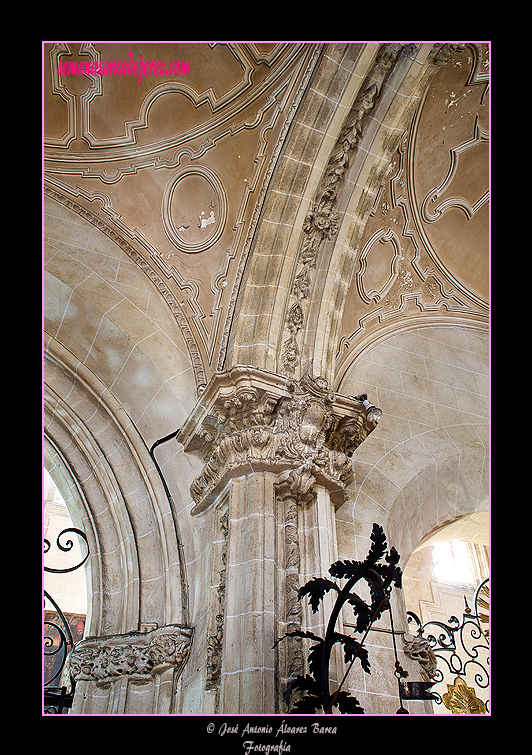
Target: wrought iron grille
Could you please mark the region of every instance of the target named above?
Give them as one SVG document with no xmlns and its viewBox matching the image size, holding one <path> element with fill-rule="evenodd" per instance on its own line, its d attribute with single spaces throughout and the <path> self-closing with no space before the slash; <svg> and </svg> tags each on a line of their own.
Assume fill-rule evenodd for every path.
<svg viewBox="0 0 532 755">
<path fill-rule="evenodd" d="M 475 590 L 472 610 L 465 599 L 465 609 L 460 620 L 453 614 L 446 623 L 438 621 L 428 621 L 424 625 L 414 612 L 408 611 L 408 623 L 416 625 L 416 636 L 428 642 L 437 662 L 437 666 L 430 676 L 435 684 L 442 682 L 448 674 L 455 677 L 453 684 L 447 684 L 447 692 L 442 695 L 433 688 L 434 702 L 438 705 L 443 705 L 453 713 L 487 713 L 489 709 L 489 685 L 490 681 L 489 668 L 489 580 L 485 579 Z"/>
<path fill-rule="evenodd" d="M 44 589 L 44 710 L 45 714 L 60 714 L 71 708 L 74 692 L 74 684 L 65 672 L 65 665 L 76 640 L 70 623 L 65 614 L 51 595 Z M 67 568 L 60 569 L 44 566 L 44 572 L 56 574 L 66 574 L 80 569 L 85 563 L 89 556 L 88 542 L 85 534 L 82 530 L 72 527 L 65 529 L 57 536 L 55 546 L 64 553 L 70 553 L 74 546 L 74 541 L 69 535 L 76 535 L 83 543 L 87 553 L 75 564 Z M 50 541 L 44 538 L 44 554 L 49 553 L 51 546 Z"/>
</svg>

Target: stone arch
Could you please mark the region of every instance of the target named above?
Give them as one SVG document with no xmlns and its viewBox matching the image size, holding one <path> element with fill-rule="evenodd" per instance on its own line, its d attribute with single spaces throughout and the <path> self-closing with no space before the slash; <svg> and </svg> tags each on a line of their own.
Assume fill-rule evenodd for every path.
<svg viewBox="0 0 532 755">
<path fill-rule="evenodd" d="M 277 164 L 275 188 L 268 193 L 244 273 L 230 336 L 226 364 L 248 364 L 297 377 L 306 373 L 324 377 L 332 383 L 343 309 L 356 258 L 354 250 L 361 236 L 374 200 L 401 136 L 410 123 L 420 98 L 435 70 L 433 45 L 379 45 L 338 44 L 328 46 L 314 73 L 305 106 L 296 116 Z M 321 239 L 316 258 L 306 259 L 303 253 L 313 233 L 313 212 L 322 205 L 327 209 L 318 213 L 316 229 L 323 223 L 331 229 Z M 360 120 L 358 136 L 349 152 L 349 161 L 341 164 L 337 160 L 346 136 Z M 334 182 L 334 200 L 328 199 Z M 338 170 L 342 177 L 333 179 Z M 290 350 L 297 355 L 291 360 Z"/>
<path fill-rule="evenodd" d="M 410 46 L 383 46 L 368 72 L 347 112 L 339 137 L 332 149 L 323 173 L 329 176 L 338 170 L 339 155 L 346 160 L 343 175 L 335 183 L 336 197 L 329 215 L 336 218 L 337 229 L 332 238 L 322 238 L 308 296 L 306 320 L 302 330 L 301 372 L 324 376 L 331 384 L 334 378 L 336 355 L 341 329 L 342 317 L 349 287 L 359 252 L 358 247 L 373 205 L 390 166 L 390 162 L 403 134 L 409 127 L 419 102 L 436 70 L 433 45 L 428 44 Z M 330 180 L 322 183 L 315 202 L 320 201 L 330 193 Z"/>
<path fill-rule="evenodd" d="M 433 531 L 458 517 L 489 510 L 488 469 L 488 452 L 475 429 L 466 425 L 455 425 L 424 433 L 413 442 L 406 442 L 392 450 L 383 463 L 389 475 L 390 466 L 400 467 L 402 461 L 413 458 L 412 454 L 417 454 L 416 463 L 420 462 L 418 470 L 403 486 L 390 507 L 387 527 L 405 563 L 421 541 Z"/>
<path fill-rule="evenodd" d="M 428 545 L 445 542 L 455 539 L 487 546 L 490 544 L 489 531 L 489 510 L 479 510 L 469 514 L 462 514 L 438 526 L 422 539 L 417 545 L 414 552 L 418 551 Z"/>
<path fill-rule="evenodd" d="M 336 512 L 341 539 L 363 537 L 362 552 L 366 547 L 368 535 L 373 521 L 383 524 L 405 563 L 422 538 L 447 520 L 459 515 L 488 510 L 489 463 L 488 408 L 488 330 L 477 325 L 457 327 L 441 322 L 415 328 L 407 327 L 373 343 L 350 365 L 341 382 L 339 392 L 353 396 L 363 390 L 383 412 L 378 426 L 353 455 L 355 482 L 351 485 L 349 501 Z"/>
<path fill-rule="evenodd" d="M 304 222 L 344 119 L 380 47 L 355 43 L 339 43 L 325 46 L 308 86 L 303 105 L 295 116 L 276 164 L 274 186 L 268 191 L 242 276 L 232 324 L 224 367 L 239 364 L 246 364 L 281 373 L 279 366 L 291 291 L 296 271 L 300 239 Z"/>
<path fill-rule="evenodd" d="M 195 370 L 180 328 L 159 289 L 113 240 L 72 210 L 47 198 L 45 202 L 44 329 L 44 412 L 45 462 L 60 468 L 76 502 L 91 549 L 91 585 L 88 596 L 92 603 L 86 641 L 98 647 L 110 637 L 127 653 L 131 647 L 138 658 L 144 657 L 143 642 L 166 647 L 160 633 L 168 632 L 179 651 L 153 673 L 146 671 L 138 691 L 127 670 L 115 678 L 110 696 L 92 688 L 98 679 L 84 679 L 76 691 L 74 709 L 86 713 L 84 700 L 94 698 L 87 712 L 171 712 L 176 704 L 175 687 L 190 647 L 188 565 L 196 561 L 196 542 L 188 514 L 190 464 L 177 444 L 165 444 L 155 463 L 150 451 L 154 443 L 179 428 L 196 400 Z M 159 473 L 163 467 L 171 492 Z"/>
<path fill-rule="evenodd" d="M 115 400 L 80 364 L 70 365 L 71 355 L 55 343 L 48 346 L 45 375 L 44 404 L 45 437 L 49 462 L 61 468 L 80 511 L 82 526 L 88 537 L 91 552 L 92 592 L 93 606 L 88 634 L 97 636 L 138 631 L 144 625 L 186 623 L 186 600 L 184 566 L 181 561 L 179 534 L 172 509 L 143 440 Z"/>
<path fill-rule="evenodd" d="M 69 207 L 45 197 L 44 233 L 44 337 L 45 353 L 44 380 L 47 387 L 59 369 L 58 364 L 67 365 L 72 377 L 66 379 L 64 391 L 58 395 L 65 405 L 62 413 L 81 411 L 72 401 L 75 394 L 70 386 L 83 374 L 83 384 L 89 387 L 83 398 L 77 397 L 80 407 L 93 400 L 96 408 L 108 406 L 109 422 L 136 436 L 135 445 L 142 449 L 138 454 L 145 454 L 152 444 L 180 427 L 192 408 L 196 398 L 196 380 L 194 367 L 182 332 L 164 297 L 153 282 L 117 243 Z M 181 516 L 190 502 L 187 480 L 195 475 L 187 468 L 194 461 L 185 460 L 175 444 L 166 444 L 156 452 L 162 467 L 166 465 L 166 481 L 175 481 L 172 491 L 188 560 L 194 560 L 194 536 L 187 516 Z M 166 492 L 159 487 L 159 493 L 166 499 Z M 95 427 L 95 438 L 103 431 Z M 144 466 L 154 467 L 151 458 Z"/>
<path fill-rule="evenodd" d="M 388 541 L 400 553 L 400 566 L 404 571 L 413 552 L 425 536 L 457 516 L 489 511 L 488 488 L 488 332 L 484 326 L 446 323 L 441 321 L 412 327 L 408 324 L 376 339 L 357 355 L 339 381 L 339 391 L 347 396 L 367 392 L 369 399 L 384 412 L 376 428 L 353 453 L 355 480 L 348 489 L 349 499 L 335 512 L 339 558 L 365 558 L 373 522 L 384 527 Z M 392 603 L 396 630 L 408 632 L 406 595 L 403 589 L 393 593 Z M 362 701 L 371 693 L 355 677 L 350 683 Z M 373 653 L 390 653 L 388 663 L 392 666 L 391 651 L 382 649 L 382 636 L 371 639 Z M 378 705 L 381 698 L 373 695 L 372 705 Z"/>
<path fill-rule="evenodd" d="M 351 488 L 352 502 L 344 505 L 352 508 L 350 515 L 356 524 L 355 530 L 366 539 L 374 522 L 381 523 L 405 563 L 423 538 L 450 520 L 463 515 L 489 510 L 488 450 L 477 429 L 467 425 L 454 425 L 428 431 L 395 446 L 381 457 L 362 477 L 364 465 L 355 463 L 358 478 Z M 341 509 L 337 514 L 340 521 L 345 519 L 346 514 Z"/>
</svg>

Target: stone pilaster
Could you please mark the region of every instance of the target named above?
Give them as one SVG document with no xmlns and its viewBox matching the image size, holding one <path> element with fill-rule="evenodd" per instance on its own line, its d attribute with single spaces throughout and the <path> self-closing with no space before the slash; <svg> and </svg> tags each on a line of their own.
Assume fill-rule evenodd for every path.
<svg viewBox="0 0 532 755">
<path fill-rule="evenodd" d="M 200 516 L 211 507 L 227 507 L 226 523 L 223 600 L 216 601 L 216 617 L 211 617 L 211 626 L 216 626 L 216 640 L 209 641 L 222 665 L 216 671 L 219 682 L 216 713 L 270 713 L 282 710 L 281 697 L 286 680 L 303 670 L 304 655 L 301 643 L 294 642 L 281 649 L 273 647 L 278 638 L 295 628 L 316 628 L 324 622 L 323 615 L 310 615 L 297 599 L 298 588 L 313 576 L 322 576 L 336 556 L 334 510 L 345 501 L 345 488 L 354 479 L 350 455 L 376 425 L 368 422 L 362 402 L 332 393 L 323 379 L 306 376 L 297 381 L 254 368 L 237 366 L 226 372 L 215 374 L 178 436 L 186 452 L 203 454 L 205 463 L 201 474 L 192 482 L 193 516 Z"/>
</svg>

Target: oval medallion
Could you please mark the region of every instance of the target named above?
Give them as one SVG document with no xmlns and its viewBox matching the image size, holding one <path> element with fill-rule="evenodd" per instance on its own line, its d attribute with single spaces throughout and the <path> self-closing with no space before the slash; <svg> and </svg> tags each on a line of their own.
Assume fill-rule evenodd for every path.
<svg viewBox="0 0 532 755">
<path fill-rule="evenodd" d="M 220 237 L 225 225 L 227 206 L 225 191 L 219 177 L 209 168 L 202 166 L 187 166 L 177 172 L 168 183 L 164 193 L 162 211 L 163 225 L 168 236 L 178 249 L 190 253 L 202 252 L 212 246 Z"/>
</svg>

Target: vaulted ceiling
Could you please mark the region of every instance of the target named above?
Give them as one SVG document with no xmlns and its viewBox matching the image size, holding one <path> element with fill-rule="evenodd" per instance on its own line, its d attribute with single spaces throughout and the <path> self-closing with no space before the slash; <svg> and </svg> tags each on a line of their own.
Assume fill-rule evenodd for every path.
<svg viewBox="0 0 532 755">
<path fill-rule="evenodd" d="M 255 364 L 280 372 L 289 371 L 288 344 L 298 351 L 301 371 L 320 372 L 340 385 L 345 370 L 363 349 L 391 330 L 425 321 L 488 322 L 488 263 L 489 113 L 487 44 L 265 43 L 45 43 L 44 48 L 44 195 L 110 238 L 146 276 L 168 306 L 186 344 L 198 387 L 208 382 L 213 372 L 235 363 Z M 309 213 L 324 200 L 324 180 L 337 180 L 333 201 L 329 190 L 328 219 L 334 218 L 336 237 L 320 237 L 319 257 L 306 267 L 302 251 L 308 241 Z M 324 323 L 324 301 L 334 314 L 319 347 L 318 323 Z M 73 74 L 81 62 L 95 64 L 108 74 Z M 338 163 L 339 147 L 350 131 L 357 135 Z M 330 354 L 316 363 L 314 352 Z M 110 75 L 111 61 L 121 74 Z"/>
</svg>

